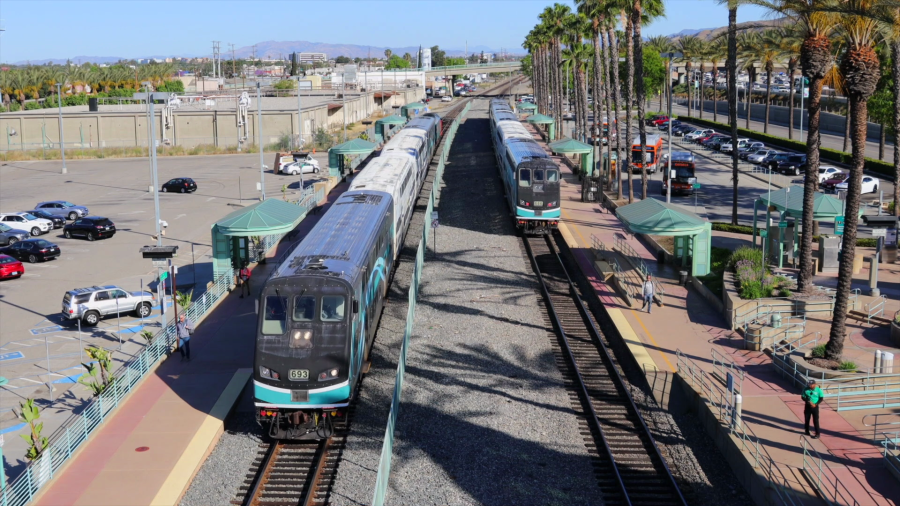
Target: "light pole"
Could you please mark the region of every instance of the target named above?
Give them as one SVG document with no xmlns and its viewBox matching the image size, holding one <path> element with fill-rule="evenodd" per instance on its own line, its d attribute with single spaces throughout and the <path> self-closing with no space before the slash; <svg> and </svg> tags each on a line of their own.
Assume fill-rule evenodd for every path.
<svg viewBox="0 0 900 506">
<path fill-rule="evenodd" d="M 62 100 L 61 89 L 62 83 L 56 83 L 57 89 L 58 91 L 57 98 L 59 109 L 59 127 L 60 147 L 62 163 L 61 174 L 66 174 L 67 170 L 65 158 L 64 145 L 63 119 L 62 112 Z"/>
<path fill-rule="evenodd" d="M 261 84 L 259 80 L 257 80 L 257 92 L 258 114 L 258 119 L 257 124 L 260 159 L 260 178 L 261 200 L 265 201 L 264 171 L 264 158 L 263 139 L 262 128 L 261 105 Z"/>
<path fill-rule="evenodd" d="M 158 177 L 155 140 L 156 135 L 155 130 L 155 106 L 152 92 L 148 92 L 149 113 L 151 120 L 149 124 L 150 140 L 149 152 L 150 154 L 151 168 L 155 214 L 155 229 L 157 246 L 162 246 L 160 210 L 158 190 Z M 157 278 L 158 282 L 157 291 L 160 296 L 161 320 L 162 325 L 165 326 L 165 291 L 163 281 L 160 277 L 160 271 L 157 267 Z"/>
<path fill-rule="evenodd" d="M 298 152 L 302 146 L 302 108 L 301 97 L 300 76 L 296 76 L 297 89 L 298 103 Z"/>
<path fill-rule="evenodd" d="M 666 82 L 668 95 L 667 100 L 668 115 L 669 119 L 668 124 L 668 152 L 666 179 L 668 182 L 666 196 L 666 203 L 670 203 L 671 199 L 671 191 L 673 182 L 672 173 L 672 97 L 671 74 L 666 76 Z M 671 68 L 671 59 L 683 57 L 683 53 L 665 53 L 660 56 L 670 59 L 667 68 Z"/>
</svg>

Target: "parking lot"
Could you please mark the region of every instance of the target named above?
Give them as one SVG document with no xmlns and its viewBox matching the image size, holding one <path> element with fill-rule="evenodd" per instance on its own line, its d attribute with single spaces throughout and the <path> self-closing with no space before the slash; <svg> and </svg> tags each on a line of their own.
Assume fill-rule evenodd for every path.
<svg viewBox="0 0 900 506">
<path fill-rule="evenodd" d="M 156 330 L 161 326 L 159 305 L 145 321 L 131 314 L 103 319 L 98 326 L 77 328 L 76 322 L 63 321 L 59 311 L 66 290 L 97 285 L 116 285 L 130 292 L 156 287 L 156 269 L 138 252 L 141 246 L 155 244 L 154 205 L 150 185 L 150 163 L 145 159 L 78 160 L 68 162 L 68 174 L 60 174 L 60 162 L 9 162 L 0 167 L 0 212 L 28 211 L 41 201 L 64 200 L 89 207 L 91 216 L 105 216 L 114 222 L 118 232 L 112 238 L 93 241 L 64 238 L 60 228 L 39 236 L 60 246 L 60 258 L 36 264 L 25 263 L 25 276 L 0 282 L 0 370 L 10 383 L 0 389 L 0 431 L 15 423 L 10 409 L 25 397 L 48 398 L 47 382 L 53 382 L 53 399 L 61 398 L 71 407 L 90 394 L 83 386 L 69 391 L 83 370 L 81 349 L 89 344 L 117 349 L 114 356 L 117 362 L 125 361 L 143 346 L 140 329 Z M 159 184 L 176 177 L 192 177 L 198 185 L 197 192 L 185 194 L 159 193 L 161 219 L 167 222 L 163 244 L 180 246 L 176 257 L 178 290 L 194 288 L 195 298 L 212 278 L 210 226 L 227 214 L 259 200 L 259 154 L 158 158 Z M 301 176 L 273 175 L 269 169 L 264 177 L 267 198 L 282 198 L 282 185 L 289 185 L 286 198 L 299 198 Z M 317 153 L 323 177 L 327 171 L 327 154 Z M 308 185 L 317 177 L 306 173 L 303 180 Z M 272 166 L 273 153 L 266 153 L 265 164 Z"/>
</svg>

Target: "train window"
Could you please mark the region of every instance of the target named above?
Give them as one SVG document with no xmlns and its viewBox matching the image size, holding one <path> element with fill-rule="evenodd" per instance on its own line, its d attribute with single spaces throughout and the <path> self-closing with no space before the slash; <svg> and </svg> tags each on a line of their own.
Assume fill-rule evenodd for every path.
<svg viewBox="0 0 900 506">
<path fill-rule="evenodd" d="M 286 316 L 287 297 L 268 295 L 265 301 L 264 318 L 262 326 L 262 333 L 269 335 L 280 335 L 286 332 Z"/>
<path fill-rule="evenodd" d="M 311 295 L 295 297 L 293 316 L 293 321 L 312 321 L 315 316 L 315 297 Z"/>
<path fill-rule="evenodd" d="M 345 307 L 345 298 L 342 296 L 322 296 L 322 302 L 321 321 L 342 321 L 344 317 Z"/>
<path fill-rule="evenodd" d="M 542 169 L 535 169 L 533 172 L 533 177 L 534 181 L 543 181 L 544 177 L 544 170 Z"/>
<path fill-rule="evenodd" d="M 547 174 L 546 174 L 548 183 L 549 182 L 558 182 L 559 179 L 559 175 L 557 170 L 547 170 Z"/>
<path fill-rule="evenodd" d="M 531 187 L 531 173 L 530 169 L 519 169 L 519 187 Z"/>
</svg>

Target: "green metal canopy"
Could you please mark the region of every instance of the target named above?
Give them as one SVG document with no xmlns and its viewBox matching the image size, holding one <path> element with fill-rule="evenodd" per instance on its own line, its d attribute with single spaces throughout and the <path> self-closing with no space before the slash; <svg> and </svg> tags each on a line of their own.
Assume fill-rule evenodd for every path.
<svg viewBox="0 0 900 506">
<path fill-rule="evenodd" d="M 536 104 L 528 102 L 523 102 L 516 105 L 517 109 L 524 110 L 535 110 L 539 107 Z"/>
<path fill-rule="evenodd" d="M 406 105 L 404 106 L 408 109 L 423 109 L 427 106 L 423 103 L 419 102 L 415 102 Z"/>
<path fill-rule="evenodd" d="M 290 232 L 301 220 L 305 215 L 305 208 L 276 199 L 269 199 L 235 211 L 215 223 L 214 228 L 219 234 L 240 237 L 279 234 Z"/>
<path fill-rule="evenodd" d="M 699 216 L 676 205 L 666 203 L 652 198 L 644 200 L 620 207 L 615 211 L 618 216 L 632 232 L 656 235 L 675 236 L 683 236 L 696 235 L 701 233 L 710 226 L 709 222 Z"/>
<path fill-rule="evenodd" d="M 567 137 L 564 138 L 549 144 L 548 146 L 554 153 L 563 154 L 578 154 L 593 153 L 594 149 L 592 146 Z"/>
<path fill-rule="evenodd" d="M 756 203 L 765 207 L 771 206 L 788 216 L 802 220 L 803 209 L 804 187 L 795 185 L 790 187 L 784 188 L 771 192 L 771 197 L 768 192 L 764 193 L 757 199 Z M 818 221 L 831 220 L 844 214 L 842 202 L 833 196 L 822 193 L 816 191 L 813 207 L 813 220 Z M 863 209 L 859 209 L 859 214 L 863 215 Z"/>
<path fill-rule="evenodd" d="M 357 138 L 328 149 L 330 154 L 333 153 L 343 155 L 350 155 L 365 154 L 375 150 L 376 144 Z"/>
<path fill-rule="evenodd" d="M 554 124 L 555 120 L 548 116 L 541 114 L 535 114 L 528 117 L 526 121 L 533 124 Z"/>
<path fill-rule="evenodd" d="M 387 116 L 378 120 L 376 120 L 375 124 L 387 124 L 389 125 L 404 124 L 408 121 L 404 118 L 398 115 L 394 114 L 394 115 Z"/>
</svg>

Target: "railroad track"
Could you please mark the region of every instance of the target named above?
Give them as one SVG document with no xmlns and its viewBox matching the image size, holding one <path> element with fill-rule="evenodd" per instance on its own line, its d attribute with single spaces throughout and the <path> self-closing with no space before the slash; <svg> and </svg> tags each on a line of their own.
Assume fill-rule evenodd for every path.
<svg viewBox="0 0 900 506">
<path fill-rule="evenodd" d="M 569 388 L 574 407 L 583 414 L 585 444 L 595 459 L 595 470 L 606 505 L 653 506 L 687 506 L 686 501 L 630 395 L 627 384 L 619 374 L 608 351 L 600 338 L 600 333 L 565 268 L 550 236 L 532 237 L 526 236 L 524 240 L 525 250 L 539 281 L 543 295 L 541 307 L 546 323 L 552 327 L 561 352 L 557 362 Z"/>
</svg>

